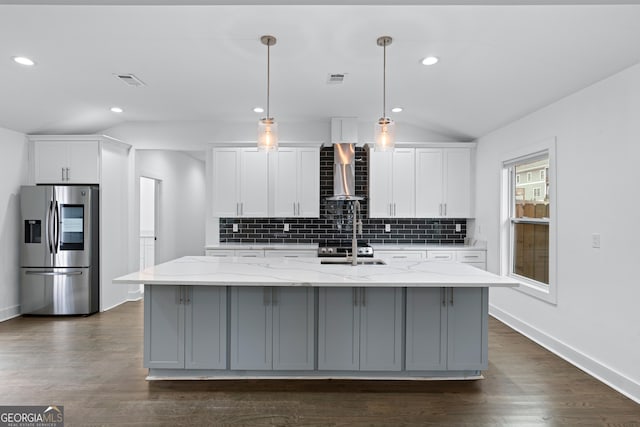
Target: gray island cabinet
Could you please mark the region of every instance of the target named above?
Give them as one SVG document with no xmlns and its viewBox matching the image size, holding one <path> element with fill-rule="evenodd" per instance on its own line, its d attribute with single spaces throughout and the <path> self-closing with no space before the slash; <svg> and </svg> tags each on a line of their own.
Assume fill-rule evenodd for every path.
<svg viewBox="0 0 640 427">
<path fill-rule="evenodd" d="M 185 257 L 118 278 L 113 283 L 145 283 L 144 320 L 144 366 L 150 370 L 147 379 L 305 378 L 421 379 L 440 378 L 477 379 L 488 365 L 488 288 L 493 286 L 516 287 L 516 282 L 463 264 L 426 261 L 398 261 L 383 265 L 322 265 L 318 258 L 241 258 Z"/>
</svg>

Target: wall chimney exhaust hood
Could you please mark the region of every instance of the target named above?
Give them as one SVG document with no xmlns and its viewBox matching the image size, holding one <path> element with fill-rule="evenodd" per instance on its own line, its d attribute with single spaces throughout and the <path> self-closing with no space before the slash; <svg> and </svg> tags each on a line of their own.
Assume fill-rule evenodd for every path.
<svg viewBox="0 0 640 427">
<path fill-rule="evenodd" d="M 334 189 L 333 196 L 326 199 L 333 201 L 346 201 L 363 200 L 363 198 L 355 196 L 355 144 L 351 143 L 338 143 L 333 144 L 334 150 L 334 175 L 333 179 Z"/>
</svg>

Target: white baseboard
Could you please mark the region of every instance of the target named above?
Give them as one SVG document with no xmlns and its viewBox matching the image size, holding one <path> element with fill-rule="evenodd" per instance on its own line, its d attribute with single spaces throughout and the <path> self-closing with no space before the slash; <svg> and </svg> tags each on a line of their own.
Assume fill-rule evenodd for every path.
<svg viewBox="0 0 640 427">
<path fill-rule="evenodd" d="M 127 301 L 137 301 L 142 299 L 143 297 L 143 293 L 141 290 L 137 290 L 135 291 L 129 290 L 127 298 Z"/>
<path fill-rule="evenodd" d="M 622 374 L 587 355 L 560 341 L 512 315 L 490 304 L 489 307 L 489 314 L 518 332 L 565 360 L 634 401 L 640 404 L 640 383 L 634 381 L 626 377 Z"/>
<path fill-rule="evenodd" d="M 0 322 L 6 321 L 16 317 L 19 317 L 21 314 L 20 305 L 16 305 L 8 307 L 1 309 L 0 310 Z"/>
</svg>

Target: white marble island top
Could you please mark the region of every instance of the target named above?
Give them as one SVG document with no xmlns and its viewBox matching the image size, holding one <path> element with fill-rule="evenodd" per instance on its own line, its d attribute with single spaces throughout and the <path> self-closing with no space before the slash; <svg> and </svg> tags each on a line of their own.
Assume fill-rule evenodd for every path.
<svg viewBox="0 0 640 427">
<path fill-rule="evenodd" d="M 367 287 L 517 287 L 519 282 L 487 272 L 468 265 L 453 262 L 417 261 L 392 261 L 385 265 L 335 265 L 321 264 L 321 258 L 244 258 L 238 257 L 218 258 L 203 256 L 187 256 L 114 279 L 114 284 L 234 286 L 299 286 L 322 287 L 348 286 Z"/>
</svg>

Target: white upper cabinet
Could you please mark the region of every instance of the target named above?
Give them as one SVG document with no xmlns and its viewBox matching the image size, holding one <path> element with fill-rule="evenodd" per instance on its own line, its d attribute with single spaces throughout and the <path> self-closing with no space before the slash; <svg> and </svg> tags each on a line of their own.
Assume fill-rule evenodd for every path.
<svg viewBox="0 0 640 427">
<path fill-rule="evenodd" d="M 416 168 L 415 172 L 416 182 L 416 217 L 437 218 L 445 217 L 454 218 L 467 218 L 472 217 L 471 200 L 471 148 L 417 148 L 416 153 Z"/>
<path fill-rule="evenodd" d="M 396 148 L 395 150 L 387 152 L 370 151 L 369 176 L 369 209 L 371 218 L 411 218 L 416 216 L 415 205 L 415 148 Z"/>
<path fill-rule="evenodd" d="M 267 153 L 254 148 L 243 148 L 221 147 L 212 149 L 212 186 L 213 216 L 220 217 L 268 217 L 268 160 Z"/>
<path fill-rule="evenodd" d="M 270 165 L 272 169 L 270 176 L 272 180 L 273 207 L 271 216 L 278 217 L 319 217 L 319 148 L 282 147 L 276 152 L 271 154 L 273 160 Z"/>
<path fill-rule="evenodd" d="M 100 144 L 99 140 L 76 141 L 54 140 L 40 140 L 34 139 L 34 161 L 35 183 L 40 184 L 100 184 Z"/>
</svg>

